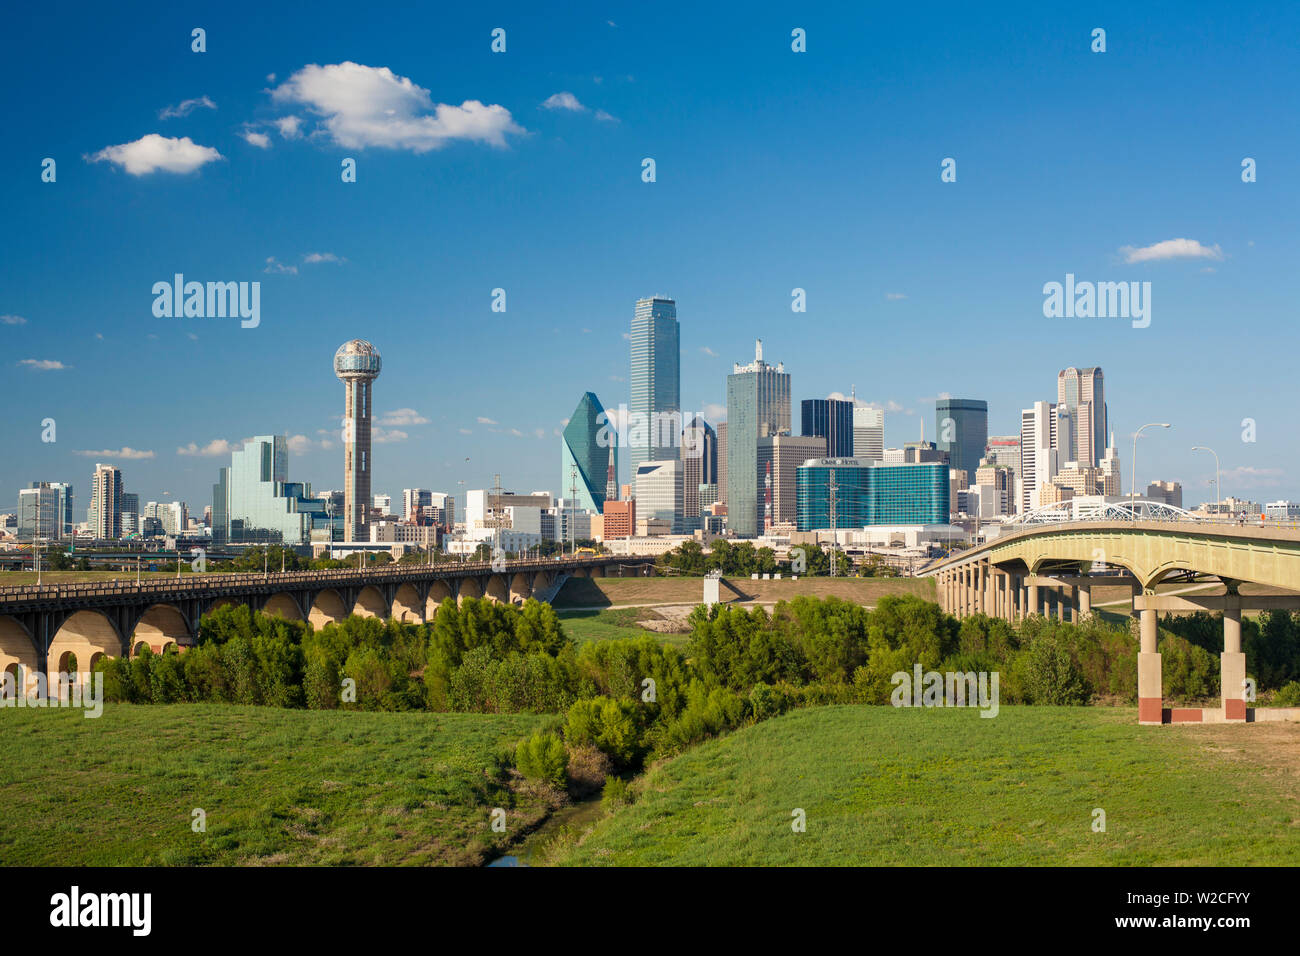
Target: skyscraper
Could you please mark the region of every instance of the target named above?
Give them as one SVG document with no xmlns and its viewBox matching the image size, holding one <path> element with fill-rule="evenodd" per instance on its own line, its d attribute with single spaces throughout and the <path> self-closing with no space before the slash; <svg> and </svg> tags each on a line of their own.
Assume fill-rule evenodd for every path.
<svg viewBox="0 0 1300 956">
<path fill-rule="evenodd" d="M 1059 470 L 1058 455 L 1056 448 L 1056 404 L 1039 401 L 1030 408 L 1022 410 L 1022 421 L 1020 451 L 1020 467 L 1017 479 L 1019 510 L 1023 512 L 1039 507 L 1040 502 L 1040 492 L 1044 484 L 1050 484 Z"/>
<path fill-rule="evenodd" d="M 343 421 L 343 440 L 345 452 L 344 535 L 347 540 L 362 541 L 369 539 L 368 515 L 371 504 L 371 446 L 372 384 L 381 371 L 381 355 L 371 343 L 361 340 L 352 340 L 341 345 L 334 358 L 335 375 L 345 383 L 345 409 Z"/>
<path fill-rule="evenodd" d="M 568 497 L 571 490 L 578 509 L 601 512 L 608 493 L 608 478 L 614 442 L 611 438 L 613 431 L 608 421 L 606 412 L 595 393 L 585 392 L 563 431 L 561 439 L 561 464 L 560 485 L 563 497 Z"/>
<path fill-rule="evenodd" d="M 91 532 L 97 538 L 115 540 L 121 537 L 121 500 L 123 489 L 121 470 L 111 465 L 97 464 L 92 481 Z"/>
<path fill-rule="evenodd" d="M 701 416 L 696 416 L 684 429 L 682 441 L 681 455 L 683 466 L 683 514 L 682 531 L 691 532 L 701 527 L 701 506 L 700 485 L 716 485 L 718 466 L 718 434 Z"/>
<path fill-rule="evenodd" d="M 287 436 L 258 436 L 249 440 L 231 454 L 231 466 L 221 468 L 214 490 L 212 535 L 215 544 L 234 542 L 281 542 L 292 546 L 311 542 L 311 531 L 317 527 L 326 527 L 330 524 L 325 502 L 312 496 L 309 484 L 287 481 L 288 459 Z"/>
<path fill-rule="evenodd" d="M 637 300 L 631 328 L 630 400 L 627 443 L 630 451 L 631 473 L 635 482 L 638 466 L 647 461 L 675 458 L 679 455 L 675 444 L 679 439 L 682 425 L 680 418 L 680 333 L 674 300 L 652 296 Z"/>
<path fill-rule="evenodd" d="M 854 449 L 854 404 L 852 400 L 830 399 L 806 399 L 801 402 L 801 435 L 825 438 L 828 450 L 818 457 L 844 458 L 853 457 Z"/>
<path fill-rule="evenodd" d="M 853 410 L 853 457 L 864 460 L 883 461 L 884 455 L 883 429 L 884 425 L 884 409 L 865 406 L 855 406 Z"/>
<path fill-rule="evenodd" d="M 30 488 L 20 490 L 18 499 L 17 532 L 19 537 L 25 539 L 33 538 L 56 539 L 71 537 L 73 532 L 73 497 L 72 486 L 66 483 L 38 481 L 32 483 Z"/>
<path fill-rule="evenodd" d="M 936 401 L 936 445 L 939 450 L 948 452 L 950 468 L 967 472 L 967 479 L 973 481 L 980 460 L 983 456 L 988 438 L 987 414 L 989 409 L 985 400 L 942 398 Z"/>
<path fill-rule="evenodd" d="M 1070 424 L 1069 434 L 1058 428 L 1057 447 L 1060 462 L 1075 461 L 1082 468 L 1097 467 L 1105 456 L 1108 427 L 1105 401 L 1103 370 L 1099 367 L 1081 369 L 1070 367 L 1059 372 L 1057 403 L 1059 420 Z"/>
<path fill-rule="evenodd" d="M 762 341 L 757 340 L 754 361 L 748 365 L 735 364 L 733 373 L 727 378 L 727 471 L 728 527 L 737 535 L 754 537 L 762 532 L 764 496 L 758 465 L 759 439 L 779 434 L 789 434 L 791 429 L 791 398 L 790 375 L 784 371 L 783 362 L 774 367 L 765 363 L 762 356 Z"/>
</svg>

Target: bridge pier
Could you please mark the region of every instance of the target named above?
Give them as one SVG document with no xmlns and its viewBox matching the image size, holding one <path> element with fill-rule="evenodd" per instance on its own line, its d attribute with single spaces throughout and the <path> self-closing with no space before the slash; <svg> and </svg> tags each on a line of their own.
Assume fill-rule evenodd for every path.
<svg viewBox="0 0 1300 956">
<path fill-rule="evenodd" d="M 1226 597 L 1223 615 L 1224 639 L 1224 650 L 1221 656 L 1221 695 L 1225 722 L 1245 722 L 1247 718 L 1247 708 L 1243 693 L 1246 674 L 1245 656 L 1241 649 L 1241 614 L 1240 597 L 1232 589 Z"/>
<path fill-rule="evenodd" d="M 1163 721 L 1163 710 L 1161 656 L 1157 651 L 1157 612 L 1154 607 L 1144 607 L 1139 612 L 1140 650 L 1138 656 L 1138 677 L 1139 723 L 1160 725 Z M 1146 595 L 1152 599 L 1155 595 L 1153 591 Z"/>
<path fill-rule="evenodd" d="M 1076 588 L 1077 596 L 1077 619 L 1081 620 L 1091 615 L 1091 584 L 1081 584 Z"/>
</svg>

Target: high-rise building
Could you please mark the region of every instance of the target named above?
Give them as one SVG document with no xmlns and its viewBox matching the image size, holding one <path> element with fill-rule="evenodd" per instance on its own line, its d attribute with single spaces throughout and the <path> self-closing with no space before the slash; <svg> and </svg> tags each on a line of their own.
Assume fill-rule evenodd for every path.
<svg viewBox="0 0 1300 956">
<path fill-rule="evenodd" d="M 764 530 L 776 525 L 796 522 L 797 515 L 797 469 L 810 459 L 837 458 L 843 456 L 830 456 L 826 454 L 827 438 L 815 435 L 803 435 L 795 436 L 786 434 L 760 438 L 758 445 L 758 467 L 764 494 Z"/>
<path fill-rule="evenodd" d="M 748 365 L 735 364 L 733 373 L 727 378 L 727 462 L 726 485 L 729 529 L 740 537 L 756 537 L 763 531 L 763 478 L 758 469 L 758 447 L 759 439 L 791 431 L 791 397 L 790 377 L 781 362 L 774 368 L 763 361 L 762 342 L 757 340 L 754 361 Z"/>
<path fill-rule="evenodd" d="M 638 519 L 657 519 L 667 522 L 672 534 L 682 533 L 683 489 L 683 461 L 675 458 L 641 463 L 636 472 L 636 498 Z"/>
<path fill-rule="evenodd" d="M 392 499 L 391 495 L 381 494 L 375 494 L 372 499 L 373 510 L 386 516 L 392 514 Z"/>
<path fill-rule="evenodd" d="M 696 416 L 683 431 L 681 450 L 681 458 L 683 466 L 683 501 L 682 532 L 689 533 L 702 527 L 701 518 L 702 502 L 700 496 L 700 487 L 716 485 L 718 466 L 718 437 L 716 431 L 701 416 Z"/>
<path fill-rule="evenodd" d="M 950 467 L 966 472 L 968 479 L 972 480 L 982 458 L 988 441 L 988 408 L 986 400 L 942 398 L 936 401 L 936 446 L 942 451 L 948 452 Z"/>
<path fill-rule="evenodd" d="M 674 301 L 660 296 L 637 300 L 631 327 L 630 397 L 627 442 L 634 483 L 639 465 L 647 461 L 677 458 L 676 444 L 681 431 L 680 376 L 680 331 Z"/>
<path fill-rule="evenodd" d="M 1058 470 L 1058 460 L 1055 441 L 1057 420 L 1053 403 L 1039 401 L 1030 408 L 1022 410 L 1020 458 L 1020 466 L 1017 479 L 1018 489 L 1019 509 L 1022 513 L 1038 507 L 1040 503 L 1040 488 L 1051 483 Z"/>
<path fill-rule="evenodd" d="M 884 461 L 884 409 L 855 405 L 853 412 L 853 456 L 861 460 Z"/>
<path fill-rule="evenodd" d="M 806 436 L 817 436 L 826 440 L 827 450 L 821 457 L 844 458 L 853 457 L 855 435 L 854 428 L 854 402 L 850 400 L 829 399 L 806 399 L 801 402 L 801 435 Z"/>
<path fill-rule="evenodd" d="M 1110 434 L 1105 454 L 1100 466 L 1102 489 L 1102 494 L 1108 497 L 1119 496 L 1122 492 L 1122 487 L 1120 465 L 1114 443 L 1113 430 Z"/>
<path fill-rule="evenodd" d="M 717 426 L 718 446 L 718 453 L 717 502 L 725 506 L 727 499 L 727 435 L 728 427 L 726 422 L 722 422 Z"/>
<path fill-rule="evenodd" d="M 345 462 L 344 511 L 344 538 L 351 541 L 369 541 L 368 520 L 371 503 L 372 387 L 381 370 L 381 356 L 377 349 L 367 341 L 356 339 L 345 343 L 338 349 L 334 358 L 334 372 L 345 384 L 345 410 L 343 420 L 343 438 Z"/>
<path fill-rule="evenodd" d="M 115 540 L 121 537 L 121 500 L 123 492 L 122 472 L 114 466 L 97 463 L 92 480 L 91 531 L 95 538 Z"/>
<path fill-rule="evenodd" d="M 312 529 L 332 527 L 325 499 L 312 496 L 309 484 L 287 481 L 288 457 L 287 436 L 257 436 L 232 453 L 231 466 L 220 468 L 218 481 L 214 486 L 212 533 L 214 545 L 235 542 L 280 542 L 290 545 L 310 544 Z"/>
<path fill-rule="evenodd" d="M 122 496 L 121 515 L 122 533 L 124 537 L 138 533 L 140 529 L 140 521 L 141 511 L 138 493 L 132 493 L 124 492 Z"/>
<path fill-rule="evenodd" d="M 797 525 L 799 531 L 858 528 L 874 525 L 909 525 L 942 524 L 948 522 L 950 509 L 949 466 L 941 462 L 887 465 L 856 459 L 827 459 L 811 459 L 797 468 Z M 834 513 L 831 509 L 830 478 L 834 474 L 836 484 Z"/>
<path fill-rule="evenodd" d="M 54 540 L 71 537 L 73 533 L 73 493 L 71 484 L 56 482 L 33 482 L 30 488 L 19 490 L 16 534 L 22 539 L 39 538 Z"/>
<path fill-rule="evenodd" d="M 609 473 L 615 442 L 611 439 L 612 431 L 606 412 L 596 395 L 587 391 L 581 398 L 561 435 L 561 481 L 562 495 L 575 497 L 579 509 L 600 513 L 608 494 Z"/>
<path fill-rule="evenodd" d="M 1097 467 L 1104 456 L 1108 429 L 1107 410 L 1104 398 L 1104 379 L 1101 367 L 1080 369 L 1071 367 L 1058 372 L 1057 403 L 1062 419 L 1071 422 L 1070 434 L 1059 434 L 1057 448 L 1060 462 L 1075 461 L 1081 467 Z"/>
<path fill-rule="evenodd" d="M 1151 500 L 1160 502 L 1179 508 L 1183 506 L 1183 494 L 1181 483 L 1174 481 L 1157 480 L 1149 484 L 1146 490 L 1146 497 Z"/>
<path fill-rule="evenodd" d="M 416 488 L 414 489 L 403 489 L 403 519 L 408 522 L 415 522 L 420 516 L 420 508 L 431 507 L 433 503 L 432 498 L 433 493 L 429 490 Z"/>
</svg>

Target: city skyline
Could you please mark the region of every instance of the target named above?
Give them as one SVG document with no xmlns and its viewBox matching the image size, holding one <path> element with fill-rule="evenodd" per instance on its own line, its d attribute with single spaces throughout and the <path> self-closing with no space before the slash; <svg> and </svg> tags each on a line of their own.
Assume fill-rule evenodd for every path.
<svg viewBox="0 0 1300 956">
<path fill-rule="evenodd" d="M 375 492 L 488 486 L 497 472 L 516 489 L 555 488 L 555 444 L 576 392 L 593 391 L 609 409 L 628 398 L 627 316 L 637 297 L 666 290 L 681 307 L 681 403 L 719 425 L 729 364 L 757 336 L 791 368 L 795 400 L 856 393 L 886 408 L 886 446 L 918 439 L 942 393 L 988 401 L 990 434 L 1019 434 L 1020 409 L 1054 398 L 1051 376 L 1068 367 L 1105 367 L 1110 421 L 1122 457 L 1139 424 L 1170 420 L 1172 431 L 1142 434 L 1137 481 L 1178 480 L 1191 503 L 1213 494 L 1214 463 L 1197 444 L 1220 454 L 1224 494 L 1262 501 L 1300 497 L 1300 453 L 1286 437 L 1286 350 L 1261 347 L 1289 328 L 1289 265 L 1297 243 L 1276 216 L 1297 189 L 1286 171 L 1294 133 L 1270 122 L 1262 103 L 1297 70 L 1282 39 L 1298 15 L 1280 10 L 1269 25 L 1225 17 L 1201 69 L 1176 82 L 1179 43 L 1196 42 L 1195 27 L 1135 9 L 1107 12 L 1108 53 L 1089 52 L 1090 21 L 1026 6 L 1010 25 L 957 10 L 924 45 L 878 41 L 917 30 L 907 11 L 822 15 L 763 9 L 726 45 L 715 39 L 733 27 L 721 14 L 697 12 L 684 36 L 673 17 L 631 12 L 614 26 L 579 11 L 552 18 L 507 16 L 511 51 L 494 61 L 480 17 L 440 10 L 402 35 L 362 21 L 342 44 L 329 24 L 262 10 L 266 31 L 247 31 L 251 8 L 237 5 L 210 18 L 211 53 L 191 53 L 187 25 L 170 18 L 62 37 L 51 11 L 20 10 L 16 24 L 36 39 L 6 62 L 5 107 L 19 117 L 1 195 L 16 227 L 0 238 L 7 275 L 0 297 L 0 344 L 13 388 L 4 424 L 0 487 L 7 512 L 33 480 L 71 483 L 82 520 L 96 461 L 115 465 L 141 497 L 207 503 L 218 466 L 249 435 L 288 435 L 294 475 L 320 489 L 340 487 L 337 381 L 316 374 L 338 342 L 361 337 L 388 355 L 375 406 Z M 339 82 L 409 80 L 435 103 L 481 102 L 508 111 L 496 138 L 372 141 L 317 87 L 314 66 Z M 1046 319 L 1042 287 L 1066 278 L 1152 282 L 1150 327 L 1109 319 Z M 152 287 L 179 274 L 201 281 L 260 282 L 260 321 L 158 317 Z M 152 136 L 191 142 L 220 155 L 187 171 L 148 171 L 116 148 Z M 103 108 L 82 114 L 74 78 L 54 70 L 40 112 L 21 99 L 34 65 L 76 61 L 102 78 Z M 1116 141 L 1145 156 L 1197 156 L 1196 162 L 1132 165 L 1112 157 Z M 679 109 L 696 88 L 724 93 L 708 119 Z M 1200 119 L 1206 103 L 1232 103 L 1232 121 L 1207 129 Z M 808 31 L 808 53 L 789 52 L 790 18 Z M 1259 159 L 1259 181 L 1241 181 L 1242 157 Z M 57 181 L 41 182 L 41 158 L 57 159 Z M 939 180 L 944 157 L 957 158 L 957 182 Z M 355 157 L 357 182 L 341 183 L 339 164 Z M 1040 88 L 1013 82 L 1028 68 L 1045 78 Z M 670 41 L 671 63 L 642 55 Z M 57 441 L 40 441 L 45 419 L 57 422 Z M 642 181 L 644 157 L 656 159 L 656 181 Z M 806 312 L 791 311 L 793 289 L 806 293 Z M 871 84 L 832 82 L 863 69 Z M 1081 115 L 1097 135 L 1077 136 Z M 1017 110 L 994 109 L 1009 94 Z"/>
</svg>

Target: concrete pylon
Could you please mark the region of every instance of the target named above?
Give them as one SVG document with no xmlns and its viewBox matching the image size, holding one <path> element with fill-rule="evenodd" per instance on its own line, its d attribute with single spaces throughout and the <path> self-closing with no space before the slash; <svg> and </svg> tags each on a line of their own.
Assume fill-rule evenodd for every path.
<svg viewBox="0 0 1300 956">
<path fill-rule="evenodd" d="M 1026 616 L 1034 615 L 1039 613 L 1040 607 L 1039 601 L 1040 599 L 1039 588 L 1036 580 L 1031 580 L 1027 589 L 1027 599 Z"/>
<path fill-rule="evenodd" d="M 1224 634 L 1224 650 L 1221 656 L 1221 694 L 1225 722 L 1245 722 L 1247 718 L 1247 704 L 1244 698 L 1244 684 L 1246 676 L 1245 656 L 1241 649 L 1241 610 L 1239 597 L 1231 587 L 1227 596 L 1235 606 L 1225 607 L 1223 618 Z"/>
<path fill-rule="evenodd" d="M 1138 678 L 1139 724 L 1156 725 L 1163 723 L 1163 710 L 1161 656 L 1157 651 L 1157 611 L 1153 608 L 1144 608 L 1139 611 L 1140 650 L 1138 656 Z M 1155 591 L 1148 591 L 1145 596 L 1149 598 L 1155 598 Z"/>
<path fill-rule="evenodd" d="M 1077 606 L 1079 619 L 1083 619 L 1091 615 L 1091 589 L 1089 584 L 1080 584 L 1077 589 L 1078 602 Z"/>
</svg>

